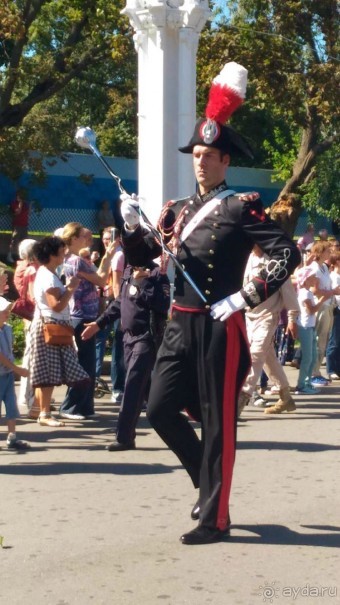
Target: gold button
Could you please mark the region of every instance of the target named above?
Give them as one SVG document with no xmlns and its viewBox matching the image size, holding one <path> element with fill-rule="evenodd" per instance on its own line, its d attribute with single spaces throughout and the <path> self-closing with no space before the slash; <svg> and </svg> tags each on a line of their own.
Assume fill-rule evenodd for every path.
<svg viewBox="0 0 340 605">
<path fill-rule="evenodd" d="M 190 203 L 192 205 L 194 203 L 193 200 L 190 200 L 189 204 Z"/>
<path fill-rule="evenodd" d="M 214 212 L 215 215 L 218 215 L 219 213 L 218 209 L 217 211 L 216 209 Z"/>
<path fill-rule="evenodd" d="M 207 280 L 208 282 L 212 282 L 214 280 L 210 277 L 208 277 Z"/>
<path fill-rule="evenodd" d="M 211 249 L 210 248 L 209 253 L 210 255 L 214 255 L 215 253 L 215 251 Z"/>
<path fill-rule="evenodd" d="M 184 214 L 188 215 L 189 213 L 190 212 L 186 209 L 184 212 Z"/>
<path fill-rule="evenodd" d="M 212 293 L 208 290 L 205 290 L 205 294 L 209 295 Z"/>
<path fill-rule="evenodd" d="M 206 310 L 207 309 L 210 309 L 210 305 L 205 305 Z"/>
<path fill-rule="evenodd" d="M 219 224 L 217 223 L 213 223 L 213 227 L 216 228 L 220 227 L 219 226 Z"/>
<path fill-rule="evenodd" d="M 213 234 L 212 236 L 211 234 L 211 239 L 214 240 L 216 240 L 216 236 Z"/>
<path fill-rule="evenodd" d="M 208 264 L 208 268 L 211 269 L 215 268 L 214 267 L 214 265 L 212 264 Z"/>
</svg>

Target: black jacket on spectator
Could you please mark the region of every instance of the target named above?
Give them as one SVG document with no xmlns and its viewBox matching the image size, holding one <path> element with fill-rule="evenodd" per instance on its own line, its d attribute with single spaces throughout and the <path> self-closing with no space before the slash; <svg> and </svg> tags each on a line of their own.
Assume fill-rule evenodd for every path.
<svg viewBox="0 0 340 605">
<path fill-rule="evenodd" d="M 170 284 L 167 275 L 161 274 L 159 267 L 154 262 L 150 262 L 144 267 L 150 269 L 150 275 L 142 280 L 135 280 L 133 276 L 134 267 L 127 265 L 123 275 L 120 295 L 115 300 L 111 301 L 108 307 L 96 322 L 101 329 L 109 324 L 114 322 L 117 318 L 121 317 L 121 327 L 124 334 L 124 340 L 138 340 L 153 337 L 151 338 L 159 340 L 153 332 L 153 326 L 163 322 L 158 320 L 166 319 L 170 304 Z"/>
</svg>

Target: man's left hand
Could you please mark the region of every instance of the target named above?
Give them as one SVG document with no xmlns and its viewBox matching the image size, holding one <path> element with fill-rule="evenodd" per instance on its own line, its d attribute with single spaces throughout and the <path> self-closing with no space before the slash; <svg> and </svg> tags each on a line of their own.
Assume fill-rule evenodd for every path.
<svg viewBox="0 0 340 605">
<path fill-rule="evenodd" d="M 246 302 L 239 291 L 236 293 L 228 296 L 220 301 L 211 305 L 211 315 L 213 319 L 219 319 L 220 321 L 224 321 L 230 317 L 233 313 L 242 309 L 246 307 Z"/>
</svg>

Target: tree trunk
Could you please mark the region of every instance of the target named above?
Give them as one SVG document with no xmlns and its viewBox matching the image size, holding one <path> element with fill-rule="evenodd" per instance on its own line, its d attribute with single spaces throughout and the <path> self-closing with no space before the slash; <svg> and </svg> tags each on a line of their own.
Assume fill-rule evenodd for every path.
<svg viewBox="0 0 340 605">
<path fill-rule="evenodd" d="M 270 216 L 279 223 L 286 232 L 292 237 L 294 234 L 299 217 L 303 208 L 301 196 L 299 192 L 299 188 L 314 178 L 314 172 L 315 166 L 318 156 L 331 147 L 335 140 L 336 136 L 331 137 L 325 140 L 320 143 L 316 143 L 316 127 L 311 118 L 308 125 L 303 131 L 299 153 L 294 165 L 292 175 L 287 181 L 280 193 L 277 200 L 272 206 L 270 212 Z"/>
</svg>

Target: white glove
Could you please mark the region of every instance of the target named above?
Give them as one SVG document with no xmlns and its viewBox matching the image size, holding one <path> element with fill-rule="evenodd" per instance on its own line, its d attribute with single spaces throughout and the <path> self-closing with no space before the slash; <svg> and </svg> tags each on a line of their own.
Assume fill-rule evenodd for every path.
<svg viewBox="0 0 340 605">
<path fill-rule="evenodd" d="M 211 305 L 211 311 L 210 315 L 215 319 L 219 319 L 221 321 L 225 321 L 229 317 L 235 312 L 240 310 L 246 307 L 246 302 L 239 291 L 225 298 L 218 302 Z"/>
<path fill-rule="evenodd" d="M 134 194 L 130 195 L 123 193 L 120 197 L 121 201 L 122 201 L 120 210 L 126 226 L 129 228 L 134 228 L 139 224 L 140 220 L 139 206 L 138 197 Z"/>
</svg>

